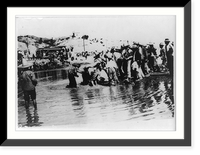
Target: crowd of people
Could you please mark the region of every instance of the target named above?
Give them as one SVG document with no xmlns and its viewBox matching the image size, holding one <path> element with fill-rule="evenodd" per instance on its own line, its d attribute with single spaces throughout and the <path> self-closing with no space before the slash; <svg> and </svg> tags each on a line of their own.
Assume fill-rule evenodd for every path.
<svg viewBox="0 0 200 155">
<path fill-rule="evenodd" d="M 159 44 L 159 54 L 157 54 L 154 44 L 150 43 L 146 46 L 142 45 L 138 43 L 134 43 L 131 45 L 123 46 L 119 49 L 112 48 L 105 52 L 95 53 L 93 57 L 94 63 L 86 65 L 82 65 L 79 63 L 74 63 L 74 57 L 71 57 L 71 61 L 63 61 L 67 68 L 69 83 L 66 87 L 69 88 L 73 88 L 77 87 L 76 77 L 79 77 L 78 73 L 82 75 L 82 80 L 81 85 L 87 85 L 92 86 L 97 84 L 107 86 L 115 85 L 121 82 L 124 83 L 130 83 L 134 84 L 138 80 L 150 75 L 150 73 L 155 72 L 168 72 L 172 79 L 173 77 L 173 59 L 174 47 L 173 43 L 169 39 L 165 39 L 164 42 Z M 26 109 L 29 109 L 30 96 L 32 100 L 35 110 L 37 110 L 36 95 L 35 86 L 36 88 L 37 82 L 34 72 L 31 71 L 30 67 L 24 67 L 23 71 L 19 79 L 20 84 L 24 93 L 25 105 Z"/>
<path fill-rule="evenodd" d="M 160 50 L 159 55 L 157 53 L 153 43 L 149 43 L 149 44 L 145 46 L 138 43 L 134 43 L 131 45 L 123 46 L 119 49 L 112 48 L 104 53 L 104 51 L 95 54 L 94 59 L 95 63 L 82 67 L 76 64 L 71 64 L 68 70 L 69 85 L 65 87 L 77 87 L 76 77 L 79 75 L 76 73 L 81 73 L 83 81 L 80 83 L 83 85 L 88 85 L 92 86 L 97 84 L 104 85 L 115 85 L 120 82 L 129 83 L 133 83 L 145 77 L 150 75 L 150 73 L 155 72 L 162 72 L 169 73 L 170 76 L 173 77 L 173 57 L 174 47 L 173 43 L 169 39 L 165 39 L 163 44 L 162 41 L 159 45 Z"/>
<path fill-rule="evenodd" d="M 62 49 L 61 47 L 57 48 L 59 47 L 56 48 L 44 48 L 44 50 L 37 50 L 35 54 L 32 54 L 32 57 L 30 57 L 30 52 L 26 51 L 26 49 L 23 53 L 21 50 L 18 50 L 18 66 L 22 65 L 26 65 L 26 62 L 30 61 L 33 62 L 33 67 L 34 71 L 38 71 L 54 69 L 61 68 L 63 67 L 63 63 L 68 59 L 68 49 Z M 48 49 L 50 50 L 48 51 L 47 49 Z"/>
</svg>

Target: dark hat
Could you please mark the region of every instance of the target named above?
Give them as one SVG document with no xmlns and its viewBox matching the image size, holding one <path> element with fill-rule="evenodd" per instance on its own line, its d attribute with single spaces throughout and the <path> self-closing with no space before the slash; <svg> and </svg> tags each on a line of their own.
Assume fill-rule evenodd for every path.
<svg viewBox="0 0 200 155">
<path fill-rule="evenodd" d="M 67 60 L 63 60 L 65 61 L 64 62 L 69 63 L 71 62 Z"/>
<path fill-rule="evenodd" d="M 166 37 L 165 42 L 169 42 L 171 41 L 167 38 Z"/>
<path fill-rule="evenodd" d="M 82 65 L 79 63 L 72 63 L 72 66 L 80 68 L 79 67 Z"/>
</svg>

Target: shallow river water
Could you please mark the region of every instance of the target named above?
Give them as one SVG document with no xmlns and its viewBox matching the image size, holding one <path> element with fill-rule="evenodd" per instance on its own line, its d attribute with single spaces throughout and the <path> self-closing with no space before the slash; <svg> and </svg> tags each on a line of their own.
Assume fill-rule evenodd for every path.
<svg viewBox="0 0 200 155">
<path fill-rule="evenodd" d="M 150 130 L 175 130 L 175 105 L 173 100 L 171 78 L 164 76 L 154 76 L 150 77 L 147 77 L 143 79 L 135 84 L 129 84 L 127 85 L 123 84 L 115 86 L 103 86 L 97 85 L 92 87 L 79 85 L 79 88 L 64 88 L 68 83 L 67 79 L 56 80 L 43 82 L 39 82 L 36 88 L 38 109 L 36 112 L 31 103 L 29 110 L 25 110 L 23 96 L 18 98 L 18 125 L 19 129 L 24 128 L 30 129 L 32 128 L 37 129 L 48 128 L 52 129 L 77 130 L 106 130 L 110 129 L 112 130 L 116 129 L 123 130 L 129 129 L 131 130 L 135 129 Z"/>
</svg>

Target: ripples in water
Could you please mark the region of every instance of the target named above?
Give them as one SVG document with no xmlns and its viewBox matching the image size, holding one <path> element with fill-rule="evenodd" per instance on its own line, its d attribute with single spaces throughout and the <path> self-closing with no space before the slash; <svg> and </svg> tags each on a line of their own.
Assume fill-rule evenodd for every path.
<svg viewBox="0 0 200 155">
<path fill-rule="evenodd" d="M 37 98 L 39 113 L 34 113 L 33 111 L 33 116 L 31 116 L 30 112 L 26 112 L 26 116 L 24 116 L 24 107 L 19 105 L 19 124 L 23 126 L 59 125 L 80 124 L 119 122 L 131 120 L 140 120 L 145 121 L 155 119 L 174 118 L 174 101 L 173 96 L 171 79 L 163 76 L 164 77 L 152 77 L 146 78 L 142 80 L 134 85 L 120 85 L 107 87 L 98 85 L 93 87 L 85 86 L 79 86 L 79 88 L 65 88 L 66 84 L 62 81 L 55 83 L 51 84 L 46 82 L 45 85 L 40 84 L 37 89 Z M 24 117 L 27 118 L 25 122 Z M 41 121 L 39 123 L 39 117 Z"/>
</svg>

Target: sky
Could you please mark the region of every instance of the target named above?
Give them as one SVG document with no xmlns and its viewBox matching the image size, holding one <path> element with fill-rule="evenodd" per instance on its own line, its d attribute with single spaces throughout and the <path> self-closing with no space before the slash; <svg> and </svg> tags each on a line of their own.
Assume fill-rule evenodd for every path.
<svg viewBox="0 0 200 155">
<path fill-rule="evenodd" d="M 16 17 L 16 32 L 17 36 L 22 35 L 34 35 L 40 37 L 54 38 L 59 37 L 68 36 L 72 34 L 72 32 L 77 32 L 82 35 L 86 34 L 89 35 L 89 38 L 102 38 L 110 40 L 126 40 L 139 42 L 143 44 L 146 44 L 150 42 L 154 42 L 155 44 L 159 44 L 160 42 L 164 42 L 165 37 L 170 39 L 170 40 L 175 42 L 175 28 L 176 20 L 175 16 L 130 16 L 120 16 L 114 15 L 116 16 L 61 16 L 27 17 Z"/>
</svg>

